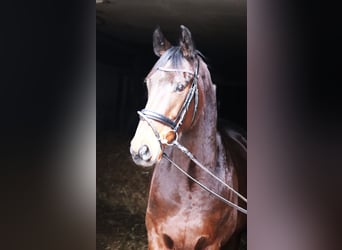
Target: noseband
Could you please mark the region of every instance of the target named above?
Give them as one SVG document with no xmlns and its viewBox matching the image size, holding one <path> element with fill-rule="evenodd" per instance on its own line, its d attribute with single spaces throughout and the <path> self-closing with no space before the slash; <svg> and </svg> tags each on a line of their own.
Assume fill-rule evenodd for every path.
<svg viewBox="0 0 342 250">
<path fill-rule="evenodd" d="M 192 99 L 194 99 L 194 111 L 192 117 L 192 124 L 196 116 L 197 111 L 198 107 L 198 80 L 199 64 L 199 60 L 197 60 L 197 66 L 195 70 L 193 80 L 190 88 L 181 108 L 178 113 L 175 119 L 171 119 L 159 113 L 150 110 L 144 109 L 138 112 L 139 116 L 145 120 L 150 119 L 161 123 L 171 128 L 175 133 L 177 135 L 179 129 L 183 122 L 185 116 L 189 108 Z M 171 69 L 167 69 L 160 67 L 156 70 L 160 70 L 168 72 L 185 72 L 192 73 L 192 72 L 185 70 Z"/>
</svg>

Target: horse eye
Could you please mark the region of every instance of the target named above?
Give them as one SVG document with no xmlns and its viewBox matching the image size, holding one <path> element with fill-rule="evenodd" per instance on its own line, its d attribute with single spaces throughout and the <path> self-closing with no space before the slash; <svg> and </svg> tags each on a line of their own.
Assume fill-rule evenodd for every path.
<svg viewBox="0 0 342 250">
<path fill-rule="evenodd" d="M 176 91 L 180 92 L 184 90 L 185 89 L 185 85 L 181 83 L 177 83 L 176 90 Z"/>
</svg>

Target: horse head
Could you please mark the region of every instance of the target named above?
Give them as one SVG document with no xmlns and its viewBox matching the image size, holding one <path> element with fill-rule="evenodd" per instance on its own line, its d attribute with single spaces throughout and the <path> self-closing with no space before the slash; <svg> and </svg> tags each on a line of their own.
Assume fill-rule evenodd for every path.
<svg viewBox="0 0 342 250">
<path fill-rule="evenodd" d="M 192 127 L 196 122 L 197 115 L 203 102 L 203 97 L 201 83 L 199 77 L 200 59 L 196 50 L 189 30 L 185 26 L 181 25 L 181 34 L 178 46 L 173 46 L 165 38 L 159 27 L 153 32 L 153 48 L 154 52 L 159 58 L 145 79 L 148 92 L 148 99 L 145 108 L 138 112 L 140 116 L 140 120 L 135 134 L 131 142 L 130 151 L 135 164 L 147 167 L 152 166 L 161 159 L 164 147 L 173 141 L 178 139 L 182 133 Z"/>
</svg>

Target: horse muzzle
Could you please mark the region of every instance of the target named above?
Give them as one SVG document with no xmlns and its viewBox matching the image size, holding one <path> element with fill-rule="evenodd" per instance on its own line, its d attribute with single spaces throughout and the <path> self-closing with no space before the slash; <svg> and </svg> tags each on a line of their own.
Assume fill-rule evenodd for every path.
<svg viewBox="0 0 342 250">
<path fill-rule="evenodd" d="M 131 146 L 130 151 L 131 155 L 133 160 L 135 164 L 146 167 L 149 167 L 155 164 L 155 162 L 152 158 L 152 155 L 150 150 L 148 146 L 146 145 L 142 145 L 136 152 Z"/>
<path fill-rule="evenodd" d="M 130 152 L 133 160 L 135 164 L 145 167 L 151 167 L 161 159 L 162 155 L 162 151 L 160 143 L 154 135 L 150 127 L 144 122 L 140 122 L 138 128 L 134 137 L 131 142 L 130 148 Z"/>
</svg>

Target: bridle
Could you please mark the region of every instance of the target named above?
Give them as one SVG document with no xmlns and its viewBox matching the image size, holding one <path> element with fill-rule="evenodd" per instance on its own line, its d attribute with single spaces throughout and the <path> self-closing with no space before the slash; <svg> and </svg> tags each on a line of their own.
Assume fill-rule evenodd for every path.
<svg viewBox="0 0 342 250">
<path fill-rule="evenodd" d="M 146 118 L 152 120 L 157 121 L 171 128 L 176 135 L 176 139 L 178 136 L 178 131 L 183 122 L 183 121 L 191 103 L 192 99 L 194 99 L 194 110 L 191 123 L 193 123 L 195 119 L 198 107 L 198 79 L 199 65 L 199 61 L 197 58 L 197 64 L 196 69 L 194 73 L 190 71 L 175 69 L 166 69 L 162 67 L 156 69 L 159 70 L 169 72 L 187 72 L 193 74 L 193 80 L 190 88 L 181 108 L 180 109 L 175 119 L 171 120 L 171 119 L 159 113 L 150 110 L 144 109 L 137 113 L 146 120 Z"/>
<path fill-rule="evenodd" d="M 144 109 L 137 112 L 142 119 L 146 121 L 153 131 L 156 137 L 161 145 L 161 150 L 163 147 L 163 145 L 174 146 L 174 145 L 190 158 L 194 163 L 209 174 L 218 181 L 229 189 L 240 198 L 247 203 L 247 199 L 235 190 L 212 173 L 196 159 L 190 151 L 178 142 L 178 130 L 182 124 L 191 102 L 194 98 L 194 110 L 191 123 L 193 123 L 195 119 L 198 107 L 198 81 L 199 65 L 200 63 L 198 58 L 197 60 L 197 65 L 194 73 L 187 70 L 173 69 L 167 69 L 162 67 L 158 67 L 157 70 L 168 72 L 187 72 L 193 74 L 193 80 L 190 88 L 181 108 L 180 109 L 175 119 L 171 119 L 159 113 L 150 110 Z M 163 152 L 163 157 L 169 161 L 173 165 L 185 175 L 199 185 L 204 189 L 212 194 L 227 204 L 235 208 L 239 211 L 243 213 L 247 214 L 247 210 L 228 200 L 223 197 L 210 189 L 202 183 L 201 183 L 190 175 L 185 171 L 178 165 L 173 161 Z M 171 128 L 171 131 L 175 132 L 175 137 L 172 142 L 168 142 L 166 139 L 162 139 L 150 120 L 153 120 L 161 123 Z"/>
</svg>

